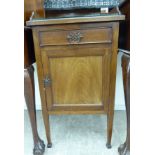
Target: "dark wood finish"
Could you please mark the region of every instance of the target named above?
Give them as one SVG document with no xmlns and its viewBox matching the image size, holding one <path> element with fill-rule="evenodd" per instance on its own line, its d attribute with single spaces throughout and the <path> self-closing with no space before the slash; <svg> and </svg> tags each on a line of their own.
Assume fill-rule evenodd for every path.
<svg viewBox="0 0 155 155">
<path fill-rule="evenodd" d="M 29 66 L 33 63 L 35 62 L 34 49 L 33 44 L 32 33 L 31 29 L 30 29 L 26 27 L 24 27 L 24 66 L 25 68 Z M 26 21 L 29 20 L 30 16 L 32 12 L 32 11 L 36 10 L 36 5 L 35 0 L 24 0 L 24 26 L 26 25 Z"/>
<path fill-rule="evenodd" d="M 44 17 L 44 11 L 43 4 L 43 0 L 24 0 L 24 23 L 29 20 L 31 15 L 33 11 L 37 12 L 37 13 L 40 17 Z"/>
<path fill-rule="evenodd" d="M 28 21 L 26 25 L 32 26 L 36 60 L 37 64 L 39 83 L 40 92 L 42 104 L 42 109 L 48 144 L 48 146 L 51 146 L 51 142 L 49 120 L 49 115 L 54 114 L 92 114 L 101 113 L 107 115 L 107 147 L 110 148 L 111 146 L 112 129 L 113 125 L 114 104 L 116 73 L 117 53 L 118 46 L 119 20 L 124 20 L 124 15 L 110 15 L 108 16 L 79 17 L 71 18 L 49 19 L 36 20 L 38 19 Z M 68 34 L 75 33 L 72 40 L 68 40 Z M 79 31 L 81 36 L 78 36 Z"/>
<path fill-rule="evenodd" d="M 29 61 L 28 52 L 27 40 L 26 35 L 24 30 L 24 69 L 27 65 L 28 67 L 30 63 L 31 64 Z"/>
<path fill-rule="evenodd" d="M 30 28 L 26 27 L 24 27 L 24 67 L 28 67 L 29 66 L 33 63 L 35 62 L 34 50 L 33 43 L 32 32 Z M 43 7 L 42 3 L 43 5 L 43 0 L 24 0 L 24 26 L 26 25 L 26 21 L 28 21 L 29 20 L 31 15 L 33 11 L 36 11 L 37 13 L 40 17 L 44 17 L 44 11 Z"/>
<path fill-rule="evenodd" d="M 30 29 L 24 28 L 24 66 L 25 68 L 28 67 L 35 62 L 34 48 L 32 35 L 32 31 Z"/>
<path fill-rule="evenodd" d="M 24 71 L 24 93 L 26 102 L 29 115 L 32 129 L 34 144 L 33 154 L 36 155 L 42 155 L 45 149 L 45 147 L 44 143 L 40 138 L 38 134 L 37 127 L 36 119 L 35 102 L 34 85 L 34 70 L 32 66 L 25 68 Z"/>
<path fill-rule="evenodd" d="M 44 143 L 40 138 L 38 134 L 36 120 L 35 102 L 34 91 L 35 93 L 34 86 L 34 70 L 32 66 L 32 65 L 35 61 L 34 50 L 32 34 L 32 32 L 30 28 L 25 26 L 26 25 L 26 21 L 30 19 L 29 18 L 32 12 L 36 10 L 40 15 L 41 17 L 42 15 L 41 10 L 38 10 L 39 7 L 38 2 L 40 2 L 40 0 L 24 0 L 24 93 L 28 111 L 31 124 L 32 131 L 34 144 L 33 154 L 36 155 L 42 155 L 45 149 L 45 147 Z"/>
<path fill-rule="evenodd" d="M 126 20 L 121 22 L 120 25 L 120 32 L 119 37 L 120 35 L 119 40 L 119 48 L 124 49 L 130 51 L 130 0 L 126 0 L 122 6 L 120 8 L 121 12 L 126 16 Z"/>
<path fill-rule="evenodd" d="M 118 151 L 120 155 L 130 155 L 130 56 L 126 54 L 125 53 L 122 57 L 122 63 L 123 79 L 124 88 L 125 100 L 126 108 L 127 124 L 127 135 L 126 142 L 119 147 Z"/>
</svg>

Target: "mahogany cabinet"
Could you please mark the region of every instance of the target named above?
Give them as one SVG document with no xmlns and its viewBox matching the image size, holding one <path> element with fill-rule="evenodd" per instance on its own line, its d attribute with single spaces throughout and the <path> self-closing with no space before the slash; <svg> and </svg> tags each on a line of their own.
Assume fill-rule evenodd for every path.
<svg viewBox="0 0 155 155">
<path fill-rule="evenodd" d="M 110 15 L 104 16 L 99 16 L 84 17 L 64 18 L 53 18 L 31 19 L 26 25 L 32 27 L 35 51 L 39 82 L 40 92 L 42 104 L 42 108 L 44 121 L 48 143 L 48 147 L 52 146 L 50 134 L 49 115 L 54 114 L 107 114 L 107 147 L 111 148 L 111 141 L 113 121 L 115 89 L 117 55 L 118 45 L 119 23 L 120 20 L 124 20 L 125 16 L 121 15 Z"/>
</svg>

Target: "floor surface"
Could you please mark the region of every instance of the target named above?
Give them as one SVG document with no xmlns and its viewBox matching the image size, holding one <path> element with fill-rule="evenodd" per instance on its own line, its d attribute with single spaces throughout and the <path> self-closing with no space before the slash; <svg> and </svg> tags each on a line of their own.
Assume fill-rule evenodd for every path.
<svg viewBox="0 0 155 155">
<path fill-rule="evenodd" d="M 125 111 L 115 111 L 114 122 L 113 134 L 112 141 L 112 148 L 107 150 L 106 145 L 106 120 L 107 120 L 105 115 L 68 115 L 58 116 L 60 115 L 54 116 L 50 116 L 51 131 L 52 137 L 53 148 L 48 149 L 46 147 L 44 155 L 118 155 L 118 151 L 117 150 L 119 145 L 125 141 L 126 135 L 126 122 Z M 33 142 L 31 128 L 27 111 L 24 111 L 24 149 L 25 155 L 32 155 L 33 146 Z M 44 139 L 44 143 L 47 144 L 46 139 L 44 126 L 41 111 L 37 111 L 37 115 L 38 131 L 40 136 L 43 141 Z"/>
</svg>

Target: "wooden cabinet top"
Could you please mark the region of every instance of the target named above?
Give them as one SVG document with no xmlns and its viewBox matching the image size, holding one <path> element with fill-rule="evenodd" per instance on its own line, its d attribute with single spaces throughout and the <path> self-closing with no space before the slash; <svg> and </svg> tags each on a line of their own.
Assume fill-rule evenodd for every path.
<svg viewBox="0 0 155 155">
<path fill-rule="evenodd" d="M 26 22 L 27 26 L 35 26 L 48 25 L 61 24 L 78 23 L 95 22 L 105 22 L 116 21 L 125 20 L 125 15 L 122 15 L 115 14 L 111 15 L 104 15 L 94 16 L 90 16 L 74 17 L 58 18 L 33 18 L 30 20 Z"/>
</svg>

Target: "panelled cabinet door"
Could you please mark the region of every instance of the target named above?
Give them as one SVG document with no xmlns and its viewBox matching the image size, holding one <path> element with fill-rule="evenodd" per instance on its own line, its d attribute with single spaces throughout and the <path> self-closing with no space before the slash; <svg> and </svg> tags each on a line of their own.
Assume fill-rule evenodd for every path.
<svg viewBox="0 0 155 155">
<path fill-rule="evenodd" d="M 44 81 L 47 103 L 47 107 L 49 111 L 55 110 L 64 111 L 81 111 L 90 110 L 106 111 L 108 102 L 109 94 L 110 71 L 111 49 L 111 45 L 109 44 L 105 45 L 99 44 L 94 46 L 90 45 L 67 46 L 62 48 L 60 47 L 54 47 L 41 51 L 43 67 L 44 75 Z"/>
</svg>

